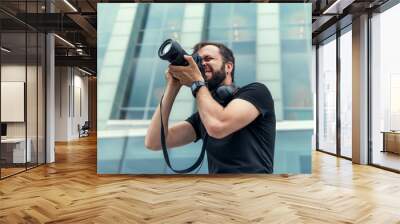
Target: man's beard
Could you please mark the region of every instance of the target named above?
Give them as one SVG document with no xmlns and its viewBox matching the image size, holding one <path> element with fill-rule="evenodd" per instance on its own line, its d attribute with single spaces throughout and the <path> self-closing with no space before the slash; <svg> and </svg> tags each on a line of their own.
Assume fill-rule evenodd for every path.
<svg viewBox="0 0 400 224">
<path fill-rule="evenodd" d="M 223 64 L 219 70 L 212 73 L 212 77 L 207 82 L 208 89 L 211 91 L 215 90 L 216 88 L 220 86 L 220 84 L 224 81 L 226 77 L 225 64 Z"/>
</svg>

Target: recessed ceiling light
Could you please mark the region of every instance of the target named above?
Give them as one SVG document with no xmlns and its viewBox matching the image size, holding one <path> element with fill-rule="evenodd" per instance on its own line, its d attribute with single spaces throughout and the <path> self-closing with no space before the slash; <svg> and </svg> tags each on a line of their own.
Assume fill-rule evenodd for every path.
<svg viewBox="0 0 400 224">
<path fill-rule="evenodd" d="M 1 51 L 3 51 L 7 53 L 10 53 L 12 51 L 4 47 L 1 47 Z"/>
<path fill-rule="evenodd" d="M 89 72 L 85 70 L 78 67 L 78 71 L 79 70 L 84 73 L 90 76 L 91 76 L 93 75 Z"/>
<path fill-rule="evenodd" d="M 64 1 L 73 11 L 78 12 L 78 10 L 69 2 L 67 1 L 69 0 L 64 0 Z"/>
<path fill-rule="evenodd" d="M 73 48 L 75 48 L 75 45 L 74 45 L 70 42 L 60 36 L 56 34 L 53 35 L 65 43 Z"/>
<path fill-rule="evenodd" d="M 354 2 L 356 0 L 337 0 L 327 8 L 322 14 L 342 14 L 344 9 Z"/>
</svg>

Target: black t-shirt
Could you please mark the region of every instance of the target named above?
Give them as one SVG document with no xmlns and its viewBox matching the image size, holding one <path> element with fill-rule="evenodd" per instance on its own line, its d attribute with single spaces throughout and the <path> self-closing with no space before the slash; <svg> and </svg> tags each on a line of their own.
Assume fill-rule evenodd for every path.
<svg viewBox="0 0 400 224">
<path fill-rule="evenodd" d="M 208 135 L 208 141 L 206 149 L 207 153 L 209 173 L 273 173 L 273 165 L 276 125 L 273 99 L 268 89 L 264 84 L 258 83 L 252 83 L 239 89 L 232 99 L 242 99 L 247 101 L 254 105 L 259 110 L 260 114 L 255 120 L 243 128 L 221 139 L 216 139 Z M 196 133 L 196 141 L 202 137 L 203 141 L 206 136 L 206 130 L 201 120 L 198 111 L 186 120 L 192 125 Z"/>
</svg>

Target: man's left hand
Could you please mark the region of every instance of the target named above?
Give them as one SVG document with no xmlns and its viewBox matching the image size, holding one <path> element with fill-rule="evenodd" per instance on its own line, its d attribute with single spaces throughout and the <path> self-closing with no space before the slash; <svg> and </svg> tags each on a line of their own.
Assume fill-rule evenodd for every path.
<svg viewBox="0 0 400 224">
<path fill-rule="evenodd" d="M 179 80 L 181 84 L 190 87 L 193 82 L 196 81 L 204 81 L 204 79 L 196 63 L 192 57 L 193 56 L 186 55 L 184 56 L 189 65 L 187 66 L 179 66 L 169 65 L 169 71 L 173 76 L 175 78 Z"/>
</svg>

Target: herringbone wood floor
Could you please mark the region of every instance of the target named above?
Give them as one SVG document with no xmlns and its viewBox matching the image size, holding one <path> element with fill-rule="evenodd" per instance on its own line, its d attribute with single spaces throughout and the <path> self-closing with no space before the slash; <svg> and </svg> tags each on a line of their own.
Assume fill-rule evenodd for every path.
<svg viewBox="0 0 400 224">
<path fill-rule="evenodd" d="M 313 153 L 313 174 L 287 176 L 268 175 L 192 176 L 97 176 L 96 171 L 96 139 L 92 137 L 65 144 L 56 144 L 56 163 L 40 167 L 4 180 L 0 181 L 0 223 L 174 223 L 374 223 L 400 223 L 400 175 L 368 166 L 351 165 L 351 162 L 318 152 Z"/>
</svg>

